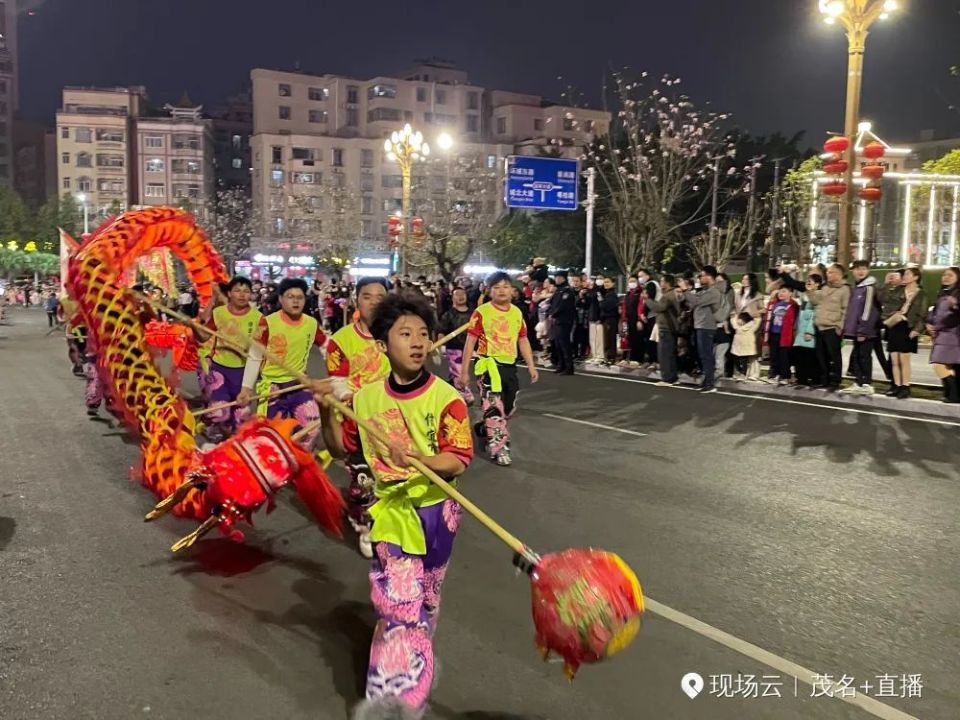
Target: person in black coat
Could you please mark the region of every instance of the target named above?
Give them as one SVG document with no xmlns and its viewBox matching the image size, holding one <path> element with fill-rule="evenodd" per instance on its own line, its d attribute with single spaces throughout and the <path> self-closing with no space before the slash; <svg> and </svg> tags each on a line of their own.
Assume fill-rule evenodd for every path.
<svg viewBox="0 0 960 720">
<path fill-rule="evenodd" d="M 576 306 L 577 300 L 575 293 L 568 283 L 568 273 L 564 271 L 558 271 L 555 278 L 556 290 L 550 301 L 548 316 L 553 320 L 550 331 L 551 343 L 556 353 L 556 370 L 558 374 L 574 375 L 574 361 L 572 336 L 577 314 Z"/>
<path fill-rule="evenodd" d="M 620 312 L 619 298 L 612 278 L 604 277 L 603 294 L 599 304 L 599 315 L 603 333 L 604 360 L 608 364 L 616 363 L 617 356 L 617 336 Z"/>
</svg>

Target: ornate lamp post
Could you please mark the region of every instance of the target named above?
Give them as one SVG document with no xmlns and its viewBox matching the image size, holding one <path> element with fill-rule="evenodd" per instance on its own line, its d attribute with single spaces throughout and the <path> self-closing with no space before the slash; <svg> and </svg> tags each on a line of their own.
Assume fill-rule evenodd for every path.
<svg viewBox="0 0 960 720">
<path fill-rule="evenodd" d="M 407 261 L 406 254 L 407 244 L 411 235 L 410 230 L 411 211 L 410 204 L 412 167 L 415 162 L 426 159 L 430 153 L 429 145 L 423 140 L 422 133 L 413 131 L 410 124 L 406 124 L 401 131 L 395 131 L 384 141 L 384 148 L 388 160 L 397 162 L 400 168 L 402 177 L 402 211 L 403 231 L 400 238 L 399 250 L 401 273 L 406 275 L 407 269 Z"/>
<path fill-rule="evenodd" d="M 858 130 L 865 44 L 869 29 L 876 20 L 884 19 L 898 7 L 897 0 L 818 0 L 820 12 L 828 24 L 841 24 L 847 30 L 848 46 L 848 75 L 846 101 L 845 135 L 849 142 L 846 152 L 848 165 L 845 172 L 846 192 L 840 208 L 840 223 L 837 247 L 837 261 L 844 265 L 849 264 L 851 257 L 851 243 L 856 195 L 856 190 L 853 180 L 856 161 L 855 143 Z"/>
</svg>

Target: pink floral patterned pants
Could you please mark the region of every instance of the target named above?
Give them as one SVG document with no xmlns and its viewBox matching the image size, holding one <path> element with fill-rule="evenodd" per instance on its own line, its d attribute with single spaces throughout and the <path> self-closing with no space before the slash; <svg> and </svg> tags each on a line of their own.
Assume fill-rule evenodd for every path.
<svg viewBox="0 0 960 720">
<path fill-rule="evenodd" d="M 436 630 L 442 585 L 461 516 L 461 509 L 458 503 L 448 499 L 441 503 L 416 509 L 425 533 L 427 551 L 424 556 L 407 554 L 400 546 L 382 542 L 376 544 L 370 572 L 371 596 L 378 619 L 371 647 L 367 676 L 366 695 L 367 699 L 393 698 L 409 706 L 419 715 L 425 711 L 433 681 L 434 671 L 433 635 Z"/>
</svg>

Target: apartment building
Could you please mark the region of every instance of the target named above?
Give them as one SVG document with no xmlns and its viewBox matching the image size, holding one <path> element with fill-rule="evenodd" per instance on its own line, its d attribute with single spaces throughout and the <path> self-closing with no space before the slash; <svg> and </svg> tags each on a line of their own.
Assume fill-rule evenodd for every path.
<svg viewBox="0 0 960 720">
<path fill-rule="evenodd" d="M 19 106 L 18 69 L 19 62 L 18 55 L 17 11 L 15 0 L 0 0 L 0 186 L 9 186 L 13 184 L 14 176 L 14 118 Z"/>
<path fill-rule="evenodd" d="M 414 204 L 423 204 L 448 182 L 451 167 L 457 172 L 502 176 L 505 158 L 512 154 L 534 154 L 546 146 L 569 156 L 579 156 L 582 146 L 609 129 L 609 113 L 552 104 L 537 96 L 490 90 L 470 83 L 467 73 L 446 62 L 434 61 L 421 62 L 398 78 L 382 76 L 363 80 L 338 76 L 256 69 L 251 72 L 253 98 L 252 187 L 254 205 L 263 221 L 262 237 L 256 239 L 255 249 L 305 252 L 330 239 L 321 219 L 326 198 L 349 196 L 359 207 L 359 222 L 352 226 L 360 247 L 384 248 L 388 217 L 400 208 L 401 178 L 399 168 L 385 157 L 383 139 L 407 123 L 423 133 L 436 152 L 414 170 Z M 445 155 L 434 140 L 447 133 L 455 144 Z M 501 197 L 495 210 L 503 210 Z"/>
<path fill-rule="evenodd" d="M 132 204 L 139 206 L 154 206 L 173 205 L 189 207 L 200 212 L 213 200 L 215 191 L 214 168 L 214 149 L 212 121 L 202 117 L 202 106 L 193 106 L 188 102 L 181 102 L 180 106 L 165 106 L 168 117 L 142 117 L 135 120 L 136 141 L 132 155 L 135 163 L 135 192 L 131 194 Z"/>
<path fill-rule="evenodd" d="M 126 208 L 165 205 L 182 205 L 198 209 L 214 197 L 213 141 L 211 121 L 202 117 L 202 106 L 195 106 L 185 98 L 176 106 L 166 106 L 161 110 L 151 109 L 145 88 L 137 86 L 126 88 L 64 88 L 62 109 L 57 113 L 57 186 L 59 194 L 71 194 L 86 205 L 93 218 L 104 218 Z"/>
<path fill-rule="evenodd" d="M 253 104 L 250 90 L 246 89 L 227 99 L 211 113 L 213 123 L 214 145 L 214 160 L 218 189 L 241 188 L 249 190 L 251 181 L 251 151 L 250 140 L 253 133 Z"/>
<path fill-rule="evenodd" d="M 141 86 L 125 88 L 87 88 L 69 87 L 64 89 L 62 108 L 57 114 L 57 144 L 58 190 L 60 194 L 72 194 L 83 199 L 93 217 L 105 217 L 118 207 L 125 209 L 134 203 L 135 191 L 131 159 L 133 152 L 134 120 L 146 110 L 146 90 Z"/>
</svg>

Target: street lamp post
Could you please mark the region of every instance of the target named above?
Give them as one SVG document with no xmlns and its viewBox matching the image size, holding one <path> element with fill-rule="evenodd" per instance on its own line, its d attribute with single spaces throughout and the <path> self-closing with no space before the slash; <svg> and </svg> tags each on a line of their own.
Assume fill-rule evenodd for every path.
<svg viewBox="0 0 960 720">
<path fill-rule="evenodd" d="M 423 140 L 422 133 L 413 131 L 409 123 L 400 131 L 395 131 L 384 141 L 384 149 L 389 160 L 397 162 L 400 168 L 402 177 L 402 212 L 403 230 L 400 243 L 400 260 L 401 274 L 407 274 L 407 261 L 406 252 L 411 230 L 411 209 L 410 204 L 412 167 L 415 162 L 426 159 L 430 153 L 429 145 Z"/>
<path fill-rule="evenodd" d="M 885 18 L 898 7 L 896 0 L 819 0 L 819 10 L 828 24 L 841 23 L 846 30 L 848 41 L 848 70 L 846 102 L 845 135 L 850 142 L 847 151 L 846 193 L 840 208 L 840 223 L 837 246 L 837 262 L 846 266 L 851 261 L 851 251 L 854 209 L 856 201 L 856 189 L 853 181 L 856 159 L 855 145 L 859 122 L 865 44 L 869 29 L 876 20 Z"/>
<path fill-rule="evenodd" d="M 83 209 L 84 235 L 89 234 L 89 228 L 88 211 L 87 198 L 84 193 L 80 193 L 77 198 L 82 205 Z"/>
</svg>

